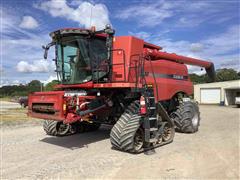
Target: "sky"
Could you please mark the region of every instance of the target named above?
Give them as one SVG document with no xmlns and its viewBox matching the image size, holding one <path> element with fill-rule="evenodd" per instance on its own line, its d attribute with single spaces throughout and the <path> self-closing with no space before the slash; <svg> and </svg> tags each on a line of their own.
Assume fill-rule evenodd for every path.
<svg viewBox="0 0 240 180">
<path fill-rule="evenodd" d="M 240 23 L 240 3 L 236 0 L 205 0 L 199 1 L 177 0 L 157 0 L 153 1 L 149 0 L 93 0 L 89 1 L 77 0 L 1 0 L 0 8 L 1 22 L 0 20 L 1 46 L 0 50 L 1 60 L 0 72 L 1 78 L 1 86 L 21 83 L 24 84 L 36 79 L 46 83 L 56 78 L 55 68 L 51 53 L 48 60 L 44 60 L 42 46 L 50 42 L 49 33 L 57 29 L 69 27 L 77 27 L 88 28 L 95 25 L 97 29 L 102 29 L 107 24 L 111 24 L 116 31 L 116 36 L 127 35 L 132 35 L 143 39 L 146 41 L 163 47 L 163 51 L 172 52 L 191 57 L 199 58 L 213 62 L 216 68 L 233 68 L 240 72 L 240 41 L 239 37 Z M 198 67 L 189 67 L 189 71 L 200 74 L 205 72 Z"/>
</svg>

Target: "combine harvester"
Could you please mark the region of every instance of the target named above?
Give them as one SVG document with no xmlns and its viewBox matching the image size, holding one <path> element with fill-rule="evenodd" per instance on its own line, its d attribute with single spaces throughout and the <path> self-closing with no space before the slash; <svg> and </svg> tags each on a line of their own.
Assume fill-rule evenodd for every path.
<svg viewBox="0 0 240 180">
<path fill-rule="evenodd" d="M 188 75 L 186 64 L 204 67 L 210 78 L 214 81 L 215 75 L 213 63 L 201 60 L 168 53 L 161 51 L 161 47 L 148 43 L 141 39 L 131 36 L 124 36 L 114 37 L 115 32 L 108 24 L 104 30 L 95 31 L 95 28 L 89 29 L 70 28 L 57 30 L 49 34 L 53 41 L 44 47 L 45 51 L 44 57 L 46 60 L 48 51 L 51 46 L 55 46 L 55 55 L 56 71 L 61 84 L 56 86 L 54 91 L 46 92 L 35 92 L 29 95 L 29 100 L 28 115 L 36 118 L 45 119 L 43 126 L 48 135 L 57 136 L 62 136 L 89 131 L 96 130 L 103 124 L 109 124 L 113 125 L 110 135 L 110 140 L 113 147 L 120 150 L 134 153 L 138 153 L 147 149 L 163 145 L 172 142 L 176 131 L 187 133 L 193 133 L 198 131 L 200 120 L 200 115 L 198 106 L 194 101 L 189 98 L 193 92 L 193 85 Z"/>
</svg>

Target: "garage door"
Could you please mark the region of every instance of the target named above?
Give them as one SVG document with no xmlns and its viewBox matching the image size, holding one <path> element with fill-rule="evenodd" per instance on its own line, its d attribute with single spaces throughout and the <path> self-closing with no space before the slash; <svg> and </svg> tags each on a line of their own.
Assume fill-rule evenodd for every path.
<svg viewBox="0 0 240 180">
<path fill-rule="evenodd" d="M 219 104 L 220 102 L 221 93 L 220 88 L 215 88 L 211 89 L 202 89 L 200 90 L 201 94 L 201 103 L 206 104 Z"/>
</svg>

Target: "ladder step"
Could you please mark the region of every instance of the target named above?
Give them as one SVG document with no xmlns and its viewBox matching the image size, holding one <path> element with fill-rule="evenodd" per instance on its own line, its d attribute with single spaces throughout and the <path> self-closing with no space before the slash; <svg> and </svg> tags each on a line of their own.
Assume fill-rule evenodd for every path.
<svg viewBox="0 0 240 180">
<path fill-rule="evenodd" d="M 149 117 L 149 120 L 157 120 L 157 118 L 155 117 Z"/>
<path fill-rule="evenodd" d="M 159 129 L 157 128 L 150 128 L 150 131 L 157 131 Z"/>
<path fill-rule="evenodd" d="M 149 109 L 156 109 L 156 107 L 149 107 Z"/>
<path fill-rule="evenodd" d="M 155 99 L 155 97 L 149 97 L 149 99 Z"/>
<path fill-rule="evenodd" d="M 155 138 L 151 138 L 150 140 L 149 138 L 149 143 L 153 143 L 157 141 L 157 139 Z"/>
</svg>

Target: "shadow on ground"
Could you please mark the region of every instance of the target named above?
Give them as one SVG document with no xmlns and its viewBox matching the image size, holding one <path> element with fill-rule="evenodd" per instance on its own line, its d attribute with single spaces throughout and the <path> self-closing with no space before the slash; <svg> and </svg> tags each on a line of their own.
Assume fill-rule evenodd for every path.
<svg viewBox="0 0 240 180">
<path fill-rule="evenodd" d="M 109 138 L 109 136 L 111 128 L 101 127 L 98 131 L 82 133 L 69 136 L 61 137 L 49 137 L 49 136 L 39 141 L 43 142 L 59 146 L 67 148 L 72 149 L 72 150 L 80 148 L 87 147 L 89 144 Z"/>
</svg>

